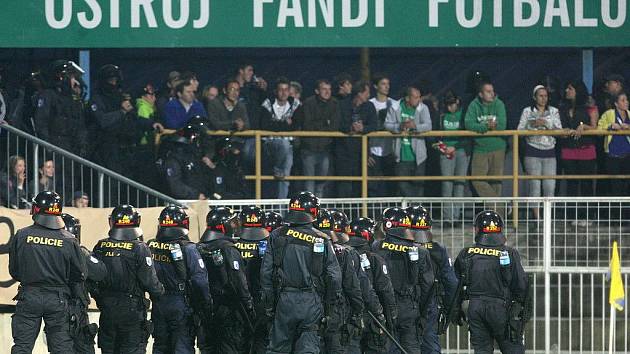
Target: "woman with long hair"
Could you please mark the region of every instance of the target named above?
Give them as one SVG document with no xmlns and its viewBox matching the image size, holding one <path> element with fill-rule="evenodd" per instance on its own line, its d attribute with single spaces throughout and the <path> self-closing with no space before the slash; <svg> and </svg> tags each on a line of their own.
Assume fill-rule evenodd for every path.
<svg viewBox="0 0 630 354">
<path fill-rule="evenodd" d="M 589 97 L 586 85 L 580 80 L 572 80 L 565 85 L 564 95 L 560 110 L 561 125 L 565 128 L 570 129 L 570 135 L 562 140 L 560 157 L 563 173 L 567 175 L 594 175 L 597 171 L 595 139 L 590 136 L 582 136 L 583 132 L 596 129 L 598 118 L 596 112 L 589 112 L 587 105 Z M 592 179 L 572 179 L 567 181 L 567 196 L 584 197 L 593 196 L 594 188 Z M 587 226 L 586 213 L 582 208 L 578 208 L 582 211 L 576 214 L 573 223 L 579 226 Z"/>
</svg>

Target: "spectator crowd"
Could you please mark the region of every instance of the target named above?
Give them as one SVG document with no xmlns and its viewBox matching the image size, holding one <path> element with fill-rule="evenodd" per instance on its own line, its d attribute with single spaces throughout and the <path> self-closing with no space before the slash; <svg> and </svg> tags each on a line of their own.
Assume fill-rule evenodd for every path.
<svg viewBox="0 0 630 354">
<path fill-rule="evenodd" d="M 468 98 L 451 91 L 437 97 L 425 83 L 408 85 L 399 98 L 392 94 L 388 75 L 376 74 L 371 81 L 356 81 L 346 73 L 338 74 L 333 80 L 321 79 L 316 82 L 314 92 L 304 92 L 301 84 L 282 76 L 269 81 L 256 75 L 252 63 L 237 66 L 233 76 L 221 85 L 202 86 L 194 72 L 170 72 L 160 90 L 155 82 L 147 82 L 137 91 L 126 90 L 122 69 L 114 65 L 107 65 L 98 70 L 95 88 L 87 100 L 82 69 L 72 61 L 53 62 L 47 70 L 33 73 L 18 99 L 9 100 L 5 91 L 0 90 L 0 119 L 53 144 L 179 199 L 253 198 L 252 187 L 244 178 L 254 172 L 256 147 L 254 138 L 207 136 L 206 131 L 220 130 L 234 132 L 257 130 L 280 132 L 305 131 L 336 132 L 357 135 L 386 130 L 393 133 L 464 130 L 483 133 L 508 129 L 506 107 L 488 75 L 478 71 L 470 74 Z M 544 176 L 607 173 L 613 175 L 630 175 L 630 138 L 620 135 L 597 137 L 582 134 L 589 130 L 629 130 L 630 122 L 624 77 L 616 74 L 606 76 L 604 90 L 591 96 L 582 80 L 570 80 L 561 87 L 544 80 L 531 89 L 531 104 L 522 109 L 518 130 L 566 130 L 563 136 L 534 135 L 521 140 L 521 163 L 526 174 Z M 361 195 L 360 183 L 352 181 L 331 182 L 324 176 L 361 176 L 361 139 L 344 138 L 275 136 L 262 138 L 262 171 L 275 179 L 263 183 L 263 197 L 284 199 L 293 190 L 306 189 L 320 196 L 353 198 Z M 372 176 L 479 176 L 503 175 L 508 141 L 502 137 L 423 137 L 412 134 L 401 134 L 390 137 L 369 138 L 368 173 Z M 19 155 L 6 155 L 0 180 L 0 202 L 19 208 L 25 207 L 29 198 L 27 184 L 39 183 L 39 190 L 54 190 L 55 162 L 46 159 L 40 166 L 39 176 L 27 176 L 26 160 Z M 596 183 L 591 179 L 569 179 L 565 191 L 569 196 L 591 196 L 595 194 L 628 195 L 627 181 L 621 178 Z M 425 181 L 371 181 L 368 196 L 425 197 Z M 474 180 L 470 185 L 471 192 L 482 197 L 502 197 L 502 182 L 498 180 Z M 554 179 L 527 181 L 528 196 L 554 196 L 559 188 Z M 469 185 L 465 180 L 440 181 L 442 197 L 464 197 Z M 288 181 L 287 177 L 300 175 L 325 177 L 306 181 Z M 445 207 L 447 219 L 458 220 L 462 211 Z M 80 199 L 89 197 L 80 191 L 66 191 Z M 165 130 L 176 133 L 162 135 L 158 146 L 154 137 Z"/>
</svg>

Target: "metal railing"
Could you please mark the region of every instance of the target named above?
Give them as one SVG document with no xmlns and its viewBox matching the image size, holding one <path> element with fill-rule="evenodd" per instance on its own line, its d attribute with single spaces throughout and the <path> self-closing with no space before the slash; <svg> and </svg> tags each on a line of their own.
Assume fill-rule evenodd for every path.
<svg viewBox="0 0 630 354">
<path fill-rule="evenodd" d="M 520 215 L 515 225 L 513 217 L 505 221 L 508 244 L 518 250 L 534 290 L 534 316 L 528 324 L 525 336 L 526 353 L 608 353 L 608 332 L 609 324 L 608 285 L 606 281 L 613 240 L 619 244 L 624 285 L 628 297 L 630 275 L 630 198 L 504 198 L 490 199 L 468 198 L 372 198 L 368 199 L 321 199 L 322 207 L 342 210 L 352 218 L 365 215 L 378 219 L 385 207 L 423 204 L 432 214 L 434 239 L 446 247 L 453 258 L 465 247 L 473 243 L 473 222 L 475 214 L 487 208 L 500 209 Z M 442 338 L 443 353 L 472 353 L 467 328 L 452 326 Z M 226 205 L 238 210 L 244 205 L 254 204 L 283 214 L 287 212 L 288 200 L 208 201 L 212 205 Z M 628 310 L 617 314 L 616 353 L 630 353 Z M 460 217 L 450 217 L 455 209 L 461 211 Z M 533 209 L 539 209 L 538 217 L 534 216 Z M 181 201 L 186 205 L 194 201 Z"/>
<path fill-rule="evenodd" d="M 138 207 L 146 207 L 157 206 L 173 203 L 178 204 L 178 201 L 166 195 L 92 162 L 6 124 L 0 124 L 0 164 L 2 172 L 0 176 L 0 206 L 15 208 L 28 208 L 32 197 L 38 193 L 43 186 L 51 190 L 57 191 L 64 199 L 65 204 L 70 205 L 74 194 L 80 192 L 87 194 L 90 199 L 90 206 L 105 207 L 110 207 L 122 204 L 131 204 Z M 11 156 L 19 156 L 25 160 L 25 181 L 20 188 L 16 185 L 17 179 L 10 165 Z M 51 176 L 43 176 L 47 167 L 52 164 L 54 171 Z"/>
</svg>

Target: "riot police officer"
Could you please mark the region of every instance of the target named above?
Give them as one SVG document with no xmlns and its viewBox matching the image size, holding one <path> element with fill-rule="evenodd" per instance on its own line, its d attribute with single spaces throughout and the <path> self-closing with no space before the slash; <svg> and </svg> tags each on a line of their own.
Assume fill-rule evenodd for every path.
<svg viewBox="0 0 630 354">
<path fill-rule="evenodd" d="M 47 76 L 46 84 L 47 88 L 38 95 L 34 114 L 35 130 L 38 137 L 68 151 L 85 157 L 87 153 L 87 134 L 85 114 L 85 105 L 82 92 L 85 88 L 81 78 L 83 70 L 73 62 L 65 60 L 58 60 L 53 62 Z"/>
<path fill-rule="evenodd" d="M 225 353 L 229 354 L 242 352 L 245 344 L 245 327 L 253 332 L 253 325 L 255 321 L 253 304 L 246 278 L 243 259 L 233 239 L 238 230 L 238 215 L 227 207 L 218 207 L 210 209 L 206 219 L 207 229 L 203 234 L 197 247 L 207 267 L 211 294 L 214 301 L 214 314 L 204 327 L 203 335 L 199 345 L 202 353 Z"/>
<path fill-rule="evenodd" d="M 333 248 L 341 270 L 342 280 L 342 292 L 343 298 L 339 302 L 337 298 L 324 297 L 324 301 L 326 320 L 325 327 L 323 331 L 323 348 L 325 353 L 345 353 L 347 347 L 352 339 L 360 338 L 362 330 L 362 319 L 364 307 L 360 281 L 355 266 L 354 258 L 349 249 L 342 245 L 347 242 L 348 236 L 343 231 L 342 221 L 339 214 L 335 220 L 336 212 L 325 209 L 320 209 L 314 224 L 316 228 L 329 236 L 333 242 Z"/>
<path fill-rule="evenodd" d="M 184 127 L 179 130 L 177 134 L 166 136 L 161 145 L 161 150 L 165 151 L 164 156 L 158 162 L 161 166 L 165 181 L 170 191 L 170 195 L 178 199 L 185 199 L 189 200 L 204 199 L 210 195 L 210 185 L 207 181 L 211 179 L 211 172 L 208 166 L 204 162 L 200 145 L 208 129 L 203 118 L 195 115 Z"/>
<path fill-rule="evenodd" d="M 40 329 L 42 318 L 45 324 L 48 348 L 51 353 L 73 353 L 73 343 L 69 331 L 69 322 L 68 303 L 71 297 L 70 287 L 72 283 L 82 282 L 86 279 L 87 268 L 79 245 L 71 234 L 64 230 L 64 223 L 61 217 L 62 209 L 62 200 L 56 193 L 45 191 L 39 193 L 33 200 L 31 211 L 34 225 L 19 230 L 9 241 L 9 270 L 13 279 L 21 283 L 16 298 L 17 302 L 16 311 L 12 318 L 12 332 L 14 344 L 11 350 L 12 354 L 31 353 Z"/>
<path fill-rule="evenodd" d="M 262 260 L 267 248 L 269 232 L 265 227 L 267 223 L 265 214 L 260 207 L 250 205 L 242 208 L 239 214 L 241 228 L 239 234 L 239 238 L 235 245 L 239 249 L 244 262 L 244 270 L 247 277 L 250 292 L 253 298 L 257 320 L 254 327 L 254 333 L 248 333 L 250 344 L 250 348 L 246 348 L 248 353 L 264 353 L 268 342 L 268 335 L 271 323 L 271 318 L 266 317 L 265 308 L 262 299 L 262 294 L 260 282 L 260 272 Z"/>
<path fill-rule="evenodd" d="M 281 215 L 279 213 L 271 211 L 267 211 L 266 213 L 265 211 L 265 221 L 264 226 L 266 230 L 270 233 L 283 225 L 283 219 Z"/>
<path fill-rule="evenodd" d="M 139 118 L 131 102 L 131 97 L 123 92 L 121 88 L 123 79 L 122 70 L 117 65 L 108 64 L 100 68 L 98 74 L 98 80 L 96 93 L 92 97 L 89 108 L 93 124 L 88 127 L 95 142 L 97 161 L 102 161 L 105 167 L 120 173 L 124 172 L 128 174 L 135 171 L 134 158 L 135 146 L 140 140 L 145 132 L 156 130 L 163 130 L 162 125 L 150 119 Z"/>
<path fill-rule="evenodd" d="M 522 333 L 522 326 L 516 334 L 510 326 L 510 319 L 512 315 L 521 316 L 520 310 L 525 308 L 528 289 L 527 277 L 522 266 L 519 253 L 513 248 L 506 246 L 506 239 L 503 220 L 495 211 L 487 210 L 477 214 L 474 222 L 475 232 L 475 245 L 462 249 L 455 262 L 455 271 L 459 279 L 458 290 L 464 293 L 456 295 L 468 300 L 468 306 L 464 303 L 460 313 L 466 317 L 469 325 L 470 339 L 475 353 L 493 353 L 495 339 L 498 344 L 502 353 L 524 353 Z M 458 302 L 458 306 L 463 305 Z"/>
<path fill-rule="evenodd" d="M 270 338 L 268 353 L 319 353 L 320 339 L 318 334 L 320 322 L 324 316 L 321 299 L 327 292 L 331 298 L 341 298 L 341 272 L 328 236 L 314 228 L 312 224 L 317 216 L 320 205 L 319 199 L 309 192 L 302 192 L 290 199 L 289 212 L 285 220 L 289 224 L 273 231 L 263 261 L 261 273 L 261 283 L 266 310 L 271 318 L 275 312 Z"/>
<path fill-rule="evenodd" d="M 95 342 L 94 340 L 98 330 L 97 324 L 90 323 L 88 315 L 88 307 L 90 303 L 90 297 L 88 291 L 89 286 L 84 282 L 78 282 L 71 285 L 72 298 L 69 303 L 70 325 L 71 333 L 74 343 L 74 349 L 76 354 L 91 354 L 95 353 L 94 348 Z M 107 274 L 107 269 L 104 263 L 95 258 L 92 253 L 85 247 L 81 246 L 82 252 L 86 262 L 87 268 L 87 282 L 98 282 L 104 280 Z M 64 212 L 61 216 L 64 222 L 66 231 L 70 232 L 80 244 L 81 238 L 81 227 L 80 220 Z"/>
<path fill-rule="evenodd" d="M 242 143 L 231 138 L 227 137 L 218 140 L 215 144 L 215 154 L 213 158 L 213 162 L 215 166 L 212 170 L 211 180 L 213 193 L 218 195 L 225 199 L 242 199 L 248 197 L 248 187 L 245 180 L 242 164 Z"/>
<path fill-rule="evenodd" d="M 420 353 L 420 322 L 426 308 L 426 304 L 432 290 L 434 279 L 429 253 L 426 249 L 418 247 L 414 242 L 410 219 L 406 211 L 400 208 L 390 208 L 383 211 L 383 229 L 385 233 L 385 239 L 374 243 L 373 250 L 385 260 L 391 279 L 394 290 L 399 311 L 399 315 L 395 322 L 395 334 L 403 348 L 409 353 Z"/>
<path fill-rule="evenodd" d="M 194 243 L 188 239 L 189 225 L 189 218 L 184 209 L 178 206 L 171 205 L 162 210 L 158 218 L 159 226 L 156 239 L 148 241 L 148 246 L 151 252 L 158 278 L 165 288 L 165 294 L 153 303 L 152 320 L 154 327 L 153 335 L 154 339 L 153 354 L 179 353 L 178 354 L 194 353 L 195 331 L 200 323 L 196 321 L 193 315 L 194 310 L 204 313 L 210 312 L 211 301 L 209 293 L 208 277 L 205 265 Z"/>
<path fill-rule="evenodd" d="M 428 304 L 426 321 L 424 323 L 423 330 L 422 353 L 441 353 L 441 348 L 439 335 L 445 333 L 448 325 L 447 319 L 448 313 L 447 309 L 450 305 L 457 286 L 457 281 L 448 252 L 444 246 L 437 242 L 433 241 L 433 236 L 431 231 L 432 225 L 432 219 L 429 210 L 421 206 L 410 206 L 406 210 L 410 217 L 412 231 L 414 235 L 414 241 L 429 251 L 435 278 L 433 295 Z"/>
<path fill-rule="evenodd" d="M 371 249 L 375 224 L 371 219 L 361 217 L 353 220 L 350 224 L 349 239 L 348 244 L 356 250 L 359 254 L 360 259 L 359 263 L 361 267 L 366 273 L 373 288 L 378 298 L 378 302 L 381 307 L 383 313 L 383 317 L 378 317 L 373 308 L 367 307 L 376 318 L 376 320 L 370 316 L 365 316 L 366 329 L 361 342 L 361 350 L 365 353 L 386 353 L 388 349 L 386 336 L 381 328 L 375 321 L 381 321 L 381 324 L 387 326 L 390 332 L 394 332 L 393 324 L 398 315 L 398 312 L 393 288 L 387 267 L 383 258 L 376 254 Z M 356 348 L 352 348 L 351 353 L 357 353 Z"/>
<path fill-rule="evenodd" d="M 108 270 L 107 278 L 97 285 L 98 292 L 94 297 L 101 312 L 99 323 L 98 344 L 103 354 L 116 353 L 144 353 L 149 335 L 152 331 L 152 325 L 147 319 L 148 300 L 144 299 L 146 291 L 155 302 L 164 292 L 164 288 L 157 277 L 150 250 L 142 240 L 142 231 L 140 227 L 141 217 L 140 213 L 131 205 L 122 205 L 114 208 L 109 218 L 110 230 L 107 238 L 98 241 L 94 249 L 95 256 L 105 264 Z"/>
</svg>

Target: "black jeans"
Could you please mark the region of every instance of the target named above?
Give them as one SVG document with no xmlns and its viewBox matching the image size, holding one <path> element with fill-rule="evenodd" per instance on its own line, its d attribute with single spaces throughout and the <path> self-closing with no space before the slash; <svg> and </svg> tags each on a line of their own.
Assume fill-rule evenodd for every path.
<svg viewBox="0 0 630 354">
<path fill-rule="evenodd" d="M 596 160 L 562 160 L 561 162 L 564 175 L 595 175 L 597 170 Z M 590 197 L 594 195 L 593 180 L 591 179 L 581 179 L 577 180 L 573 179 L 566 182 L 567 190 L 567 196 L 578 197 Z M 577 203 L 575 207 L 567 205 L 566 211 L 566 218 L 569 219 L 576 219 L 574 218 L 585 219 L 589 214 L 586 203 Z"/>
</svg>

